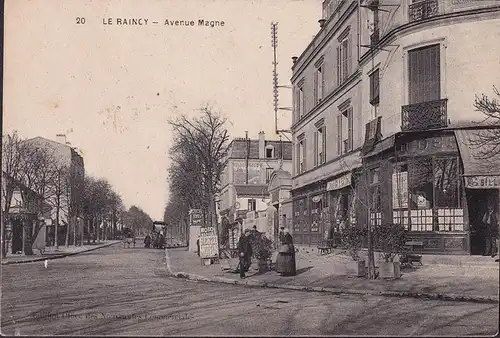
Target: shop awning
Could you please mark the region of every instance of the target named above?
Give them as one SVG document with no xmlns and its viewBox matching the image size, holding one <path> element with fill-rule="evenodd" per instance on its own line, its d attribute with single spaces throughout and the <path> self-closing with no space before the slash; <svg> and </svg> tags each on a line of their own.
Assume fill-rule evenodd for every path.
<svg viewBox="0 0 500 338">
<path fill-rule="evenodd" d="M 364 157 L 367 158 L 378 154 L 394 147 L 395 143 L 395 135 L 393 135 L 379 142 L 375 143 L 372 149 L 368 152 L 364 154 Z"/>
<path fill-rule="evenodd" d="M 500 188 L 500 153 L 494 151 L 494 146 L 484 142 L 487 138 L 491 137 L 492 133 L 499 133 L 500 129 L 459 129 L 454 131 L 457 141 L 464 169 L 465 184 L 467 188 L 485 189 L 486 188 Z"/>
</svg>

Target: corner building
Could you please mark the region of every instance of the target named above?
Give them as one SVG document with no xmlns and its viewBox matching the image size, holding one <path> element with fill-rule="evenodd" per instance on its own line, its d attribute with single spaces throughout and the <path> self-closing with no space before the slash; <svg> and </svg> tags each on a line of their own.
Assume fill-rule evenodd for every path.
<svg viewBox="0 0 500 338">
<path fill-rule="evenodd" d="M 500 64 L 495 56 L 499 54 L 500 4 L 496 1 L 450 0 L 376 1 L 324 1 L 320 31 L 300 57 L 294 60 L 292 83 L 294 88 L 294 113 L 292 130 L 295 147 L 292 189 L 294 236 L 298 243 L 313 245 L 330 236 L 340 224 L 364 226 L 384 222 L 398 222 L 404 224 L 413 240 L 422 242 L 424 253 L 462 253 L 479 254 L 485 245 L 480 228 L 485 206 L 492 201 L 499 216 L 500 156 L 480 160 L 478 154 L 484 150 L 469 146 L 473 141 L 497 128 L 476 122 L 483 120 L 484 116 L 473 107 L 475 96 L 488 92 L 493 99 L 493 87 L 499 79 L 491 74 L 500 74 Z"/>
</svg>

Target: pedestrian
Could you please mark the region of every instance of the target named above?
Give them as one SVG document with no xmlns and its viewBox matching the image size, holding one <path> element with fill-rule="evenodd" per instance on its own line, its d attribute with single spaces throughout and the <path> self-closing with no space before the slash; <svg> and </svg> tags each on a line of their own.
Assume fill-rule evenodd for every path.
<svg viewBox="0 0 500 338">
<path fill-rule="evenodd" d="M 151 242 L 151 238 L 149 234 L 147 234 L 144 240 L 145 248 L 150 248 Z"/>
<path fill-rule="evenodd" d="M 197 248 L 197 255 L 200 256 L 200 242 L 198 238 L 196 242 Z"/>
<path fill-rule="evenodd" d="M 487 208 L 482 219 L 482 223 L 483 237 L 485 241 L 485 245 L 483 255 L 485 256 L 490 254 L 493 258 L 496 254 L 497 248 L 497 241 L 496 243 L 498 227 L 494 201 L 491 199 L 488 200 Z"/>
<path fill-rule="evenodd" d="M 293 239 L 288 229 L 284 229 L 284 244 L 280 250 L 279 256 L 282 256 L 282 265 L 280 268 L 280 274 L 287 276 L 296 276 L 296 268 L 295 249 L 293 243 Z"/>
<path fill-rule="evenodd" d="M 239 261 L 239 268 L 240 278 L 245 278 L 245 272 L 248 272 L 251 262 L 252 250 L 248 235 L 250 235 L 248 231 L 241 235 L 238 243 Z"/>
</svg>

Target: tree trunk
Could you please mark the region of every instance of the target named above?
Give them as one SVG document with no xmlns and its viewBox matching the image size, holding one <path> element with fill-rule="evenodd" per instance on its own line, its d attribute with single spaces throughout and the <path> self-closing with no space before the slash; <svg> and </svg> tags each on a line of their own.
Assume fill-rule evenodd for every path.
<svg viewBox="0 0 500 338">
<path fill-rule="evenodd" d="M 88 240 L 88 245 L 90 245 L 91 229 L 91 220 L 89 219 L 87 220 L 87 224 Z"/>
<path fill-rule="evenodd" d="M 77 244 L 76 235 L 77 235 L 77 231 L 76 231 L 78 223 L 78 220 L 75 216 L 74 220 L 73 235 L 73 244 L 76 248 Z"/>
<path fill-rule="evenodd" d="M 68 247 L 69 245 L 69 236 L 71 225 L 71 216 L 70 218 L 68 214 L 68 217 L 67 222 L 66 229 L 65 246 Z"/>
<path fill-rule="evenodd" d="M 58 204 L 56 207 L 56 218 L 54 234 L 54 241 L 55 241 L 54 245 L 57 251 L 58 249 L 58 233 L 59 219 L 60 209 Z"/>
</svg>

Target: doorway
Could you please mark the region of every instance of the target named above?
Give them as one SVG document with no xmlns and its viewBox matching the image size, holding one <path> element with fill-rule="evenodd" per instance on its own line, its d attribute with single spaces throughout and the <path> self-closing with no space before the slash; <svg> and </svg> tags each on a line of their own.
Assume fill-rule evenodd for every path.
<svg viewBox="0 0 500 338">
<path fill-rule="evenodd" d="M 470 251 L 471 255 L 482 255 L 486 244 L 484 232 L 482 228 L 482 219 L 487 211 L 488 201 L 493 201 L 497 209 L 499 197 L 498 194 L 498 190 L 494 189 L 468 189 L 466 192 L 467 203 L 468 207 L 470 231 Z M 494 211 L 498 213 L 498 209 Z"/>
<path fill-rule="evenodd" d="M 15 254 L 20 251 L 21 253 L 23 250 L 23 232 L 22 221 L 17 219 L 13 219 L 11 220 L 12 230 L 12 254 Z"/>
</svg>

